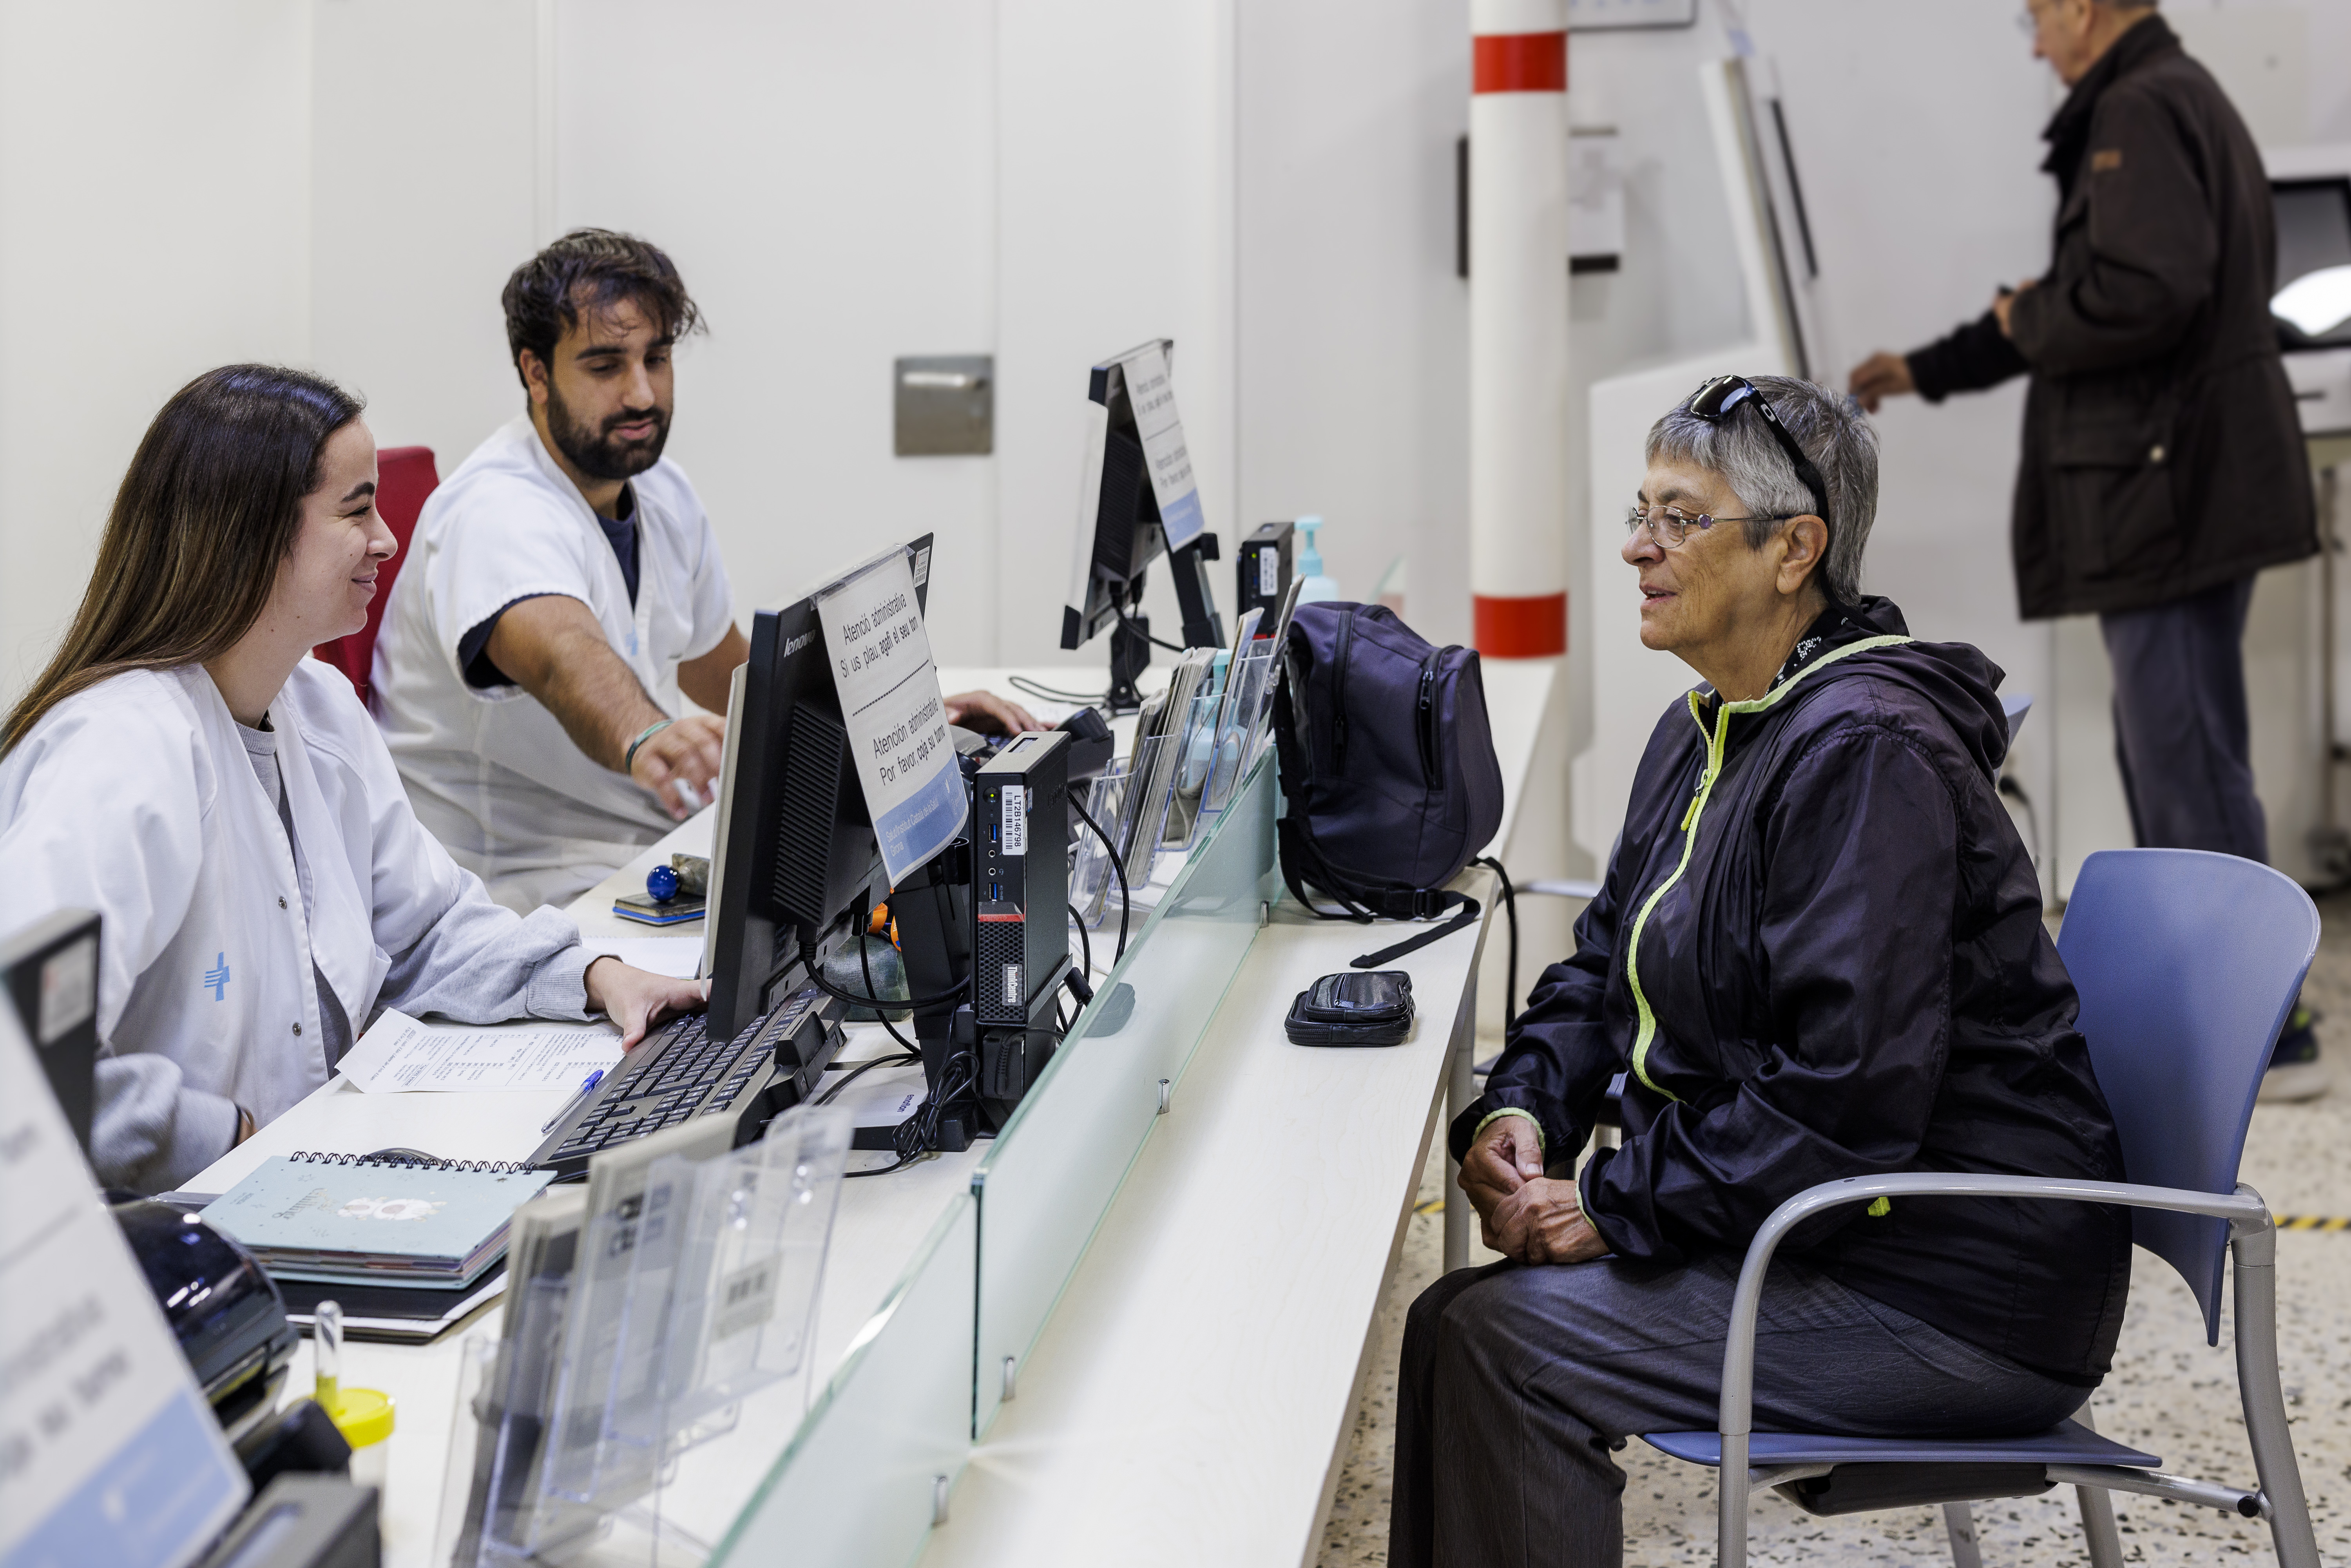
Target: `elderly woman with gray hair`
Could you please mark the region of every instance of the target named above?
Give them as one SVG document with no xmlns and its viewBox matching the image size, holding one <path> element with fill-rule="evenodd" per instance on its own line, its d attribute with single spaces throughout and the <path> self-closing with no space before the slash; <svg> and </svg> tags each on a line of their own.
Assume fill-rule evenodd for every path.
<svg viewBox="0 0 2351 1568">
<path fill-rule="evenodd" d="M 1894 604 L 1859 592 L 1877 486 L 1876 437 L 1852 401 L 1802 381 L 1721 376 L 1656 424 L 1622 559 L 1638 574 L 1643 643 L 1688 663 L 1701 683 L 1664 715 L 1643 756 L 1604 884 L 1576 924 L 1574 955 L 1542 973 L 1480 1098 L 1450 1128 L 1463 1186 L 1502 1262 L 1442 1278 L 1413 1305 L 1403 1348 L 1390 1563 L 1620 1564 L 1624 1474 L 1608 1456 L 1631 1434 L 1713 1427 L 1729 1308 L 1747 1242 L 1780 1202 L 1822 1181 L 1917 1169 L 2122 1179 L 2119 1144 L 2075 1023 L 2077 998 L 2043 925 L 2039 880 L 1995 787 L 2007 740 L 1997 668 L 1972 646 L 1913 640 Z M 2128 1290 L 2129 1226 L 2116 1209 L 1979 1199 L 1909 1198 L 1820 1217 L 1782 1247 L 1761 1301 L 1753 1404 L 1757 1429 L 1959 1437 L 2042 1430 L 2075 1411 L 2108 1368 Z M 1575 1163 L 1616 1084 L 1623 1145 Z"/>
</svg>

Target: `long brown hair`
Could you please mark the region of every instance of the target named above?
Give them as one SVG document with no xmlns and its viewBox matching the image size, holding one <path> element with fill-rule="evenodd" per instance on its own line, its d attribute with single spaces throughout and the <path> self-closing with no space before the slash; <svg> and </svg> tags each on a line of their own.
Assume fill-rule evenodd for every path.
<svg viewBox="0 0 2351 1568">
<path fill-rule="evenodd" d="M 241 363 L 205 372 L 174 393 L 148 428 L 126 473 L 110 514 L 90 581 L 57 653 L 0 727 L 0 756 L 11 749 L 58 703 L 121 672 L 179 666 L 212 659 L 233 646 L 260 617 L 299 526 L 301 502 L 317 486 L 321 453 L 329 438 L 360 415 L 362 401 L 323 378 L 281 367 Z"/>
</svg>

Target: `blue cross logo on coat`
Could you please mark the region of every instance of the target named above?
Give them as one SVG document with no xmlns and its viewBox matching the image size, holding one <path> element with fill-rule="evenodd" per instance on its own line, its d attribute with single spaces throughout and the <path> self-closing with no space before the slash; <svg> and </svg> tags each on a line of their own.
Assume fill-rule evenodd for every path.
<svg viewBox="0 0 2351 1568">
<path fill-rule="evenodd" d="M 225 989 L 231 977 L 230 970 L 225 961 L 225 952 L 216 955 L 215 966 L 203 974 L 201 985 L 214 989 L 216 1001 L 225 1000 Z"/>
</svg>

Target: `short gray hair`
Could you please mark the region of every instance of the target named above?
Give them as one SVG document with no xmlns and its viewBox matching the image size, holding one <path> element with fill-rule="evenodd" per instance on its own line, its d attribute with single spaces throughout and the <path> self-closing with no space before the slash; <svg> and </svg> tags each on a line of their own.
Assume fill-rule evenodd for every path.
<svg viewBox="0 0 2351 1568">
<path fill-rule="evenodd" d="M 1828 544 L 1820 575 L 1831 598 L 1850 604 L 1860 597 L 1864 554 L 1878 497 L 1878 451 L 1876 434 L 1855 399 L 1807 382 L 1773 375 L 1750 378 L 1820 472 L 1826 486 Z M 1753 519 L 1744 527 L 1748 547 L 1761 549 L 1782 518 L 1816 511 L 1815 500 L 1760 413 L 1732 413 L 1711 422 L 1690 413 L 1687 398 L 1653 425 L 1646 441 L 1646 459 L 1687 463 L 1720 476 Z"/>
</svg>

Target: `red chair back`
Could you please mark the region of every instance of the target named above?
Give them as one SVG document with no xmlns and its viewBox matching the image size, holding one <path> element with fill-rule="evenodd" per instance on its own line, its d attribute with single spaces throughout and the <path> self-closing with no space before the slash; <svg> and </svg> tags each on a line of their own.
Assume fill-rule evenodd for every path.
<svg viewBox="0 0 2351 1568">
<path fill-rule="evenodd" d="M 369 607 L 366 622 L 360 631 L 315 647 L 314 655 L 341 671 L 351 682 L 363 704 L 370 700 L 372 652 L 397 574 L 405 561 L 423 506 L 439 483 L 432 448 L 419 445 L 382 449 L 378 452 L 379 476 L 377 508 L 398 542 L 400 550 L 379 569 L 378 591 Z"/>
</svg>

